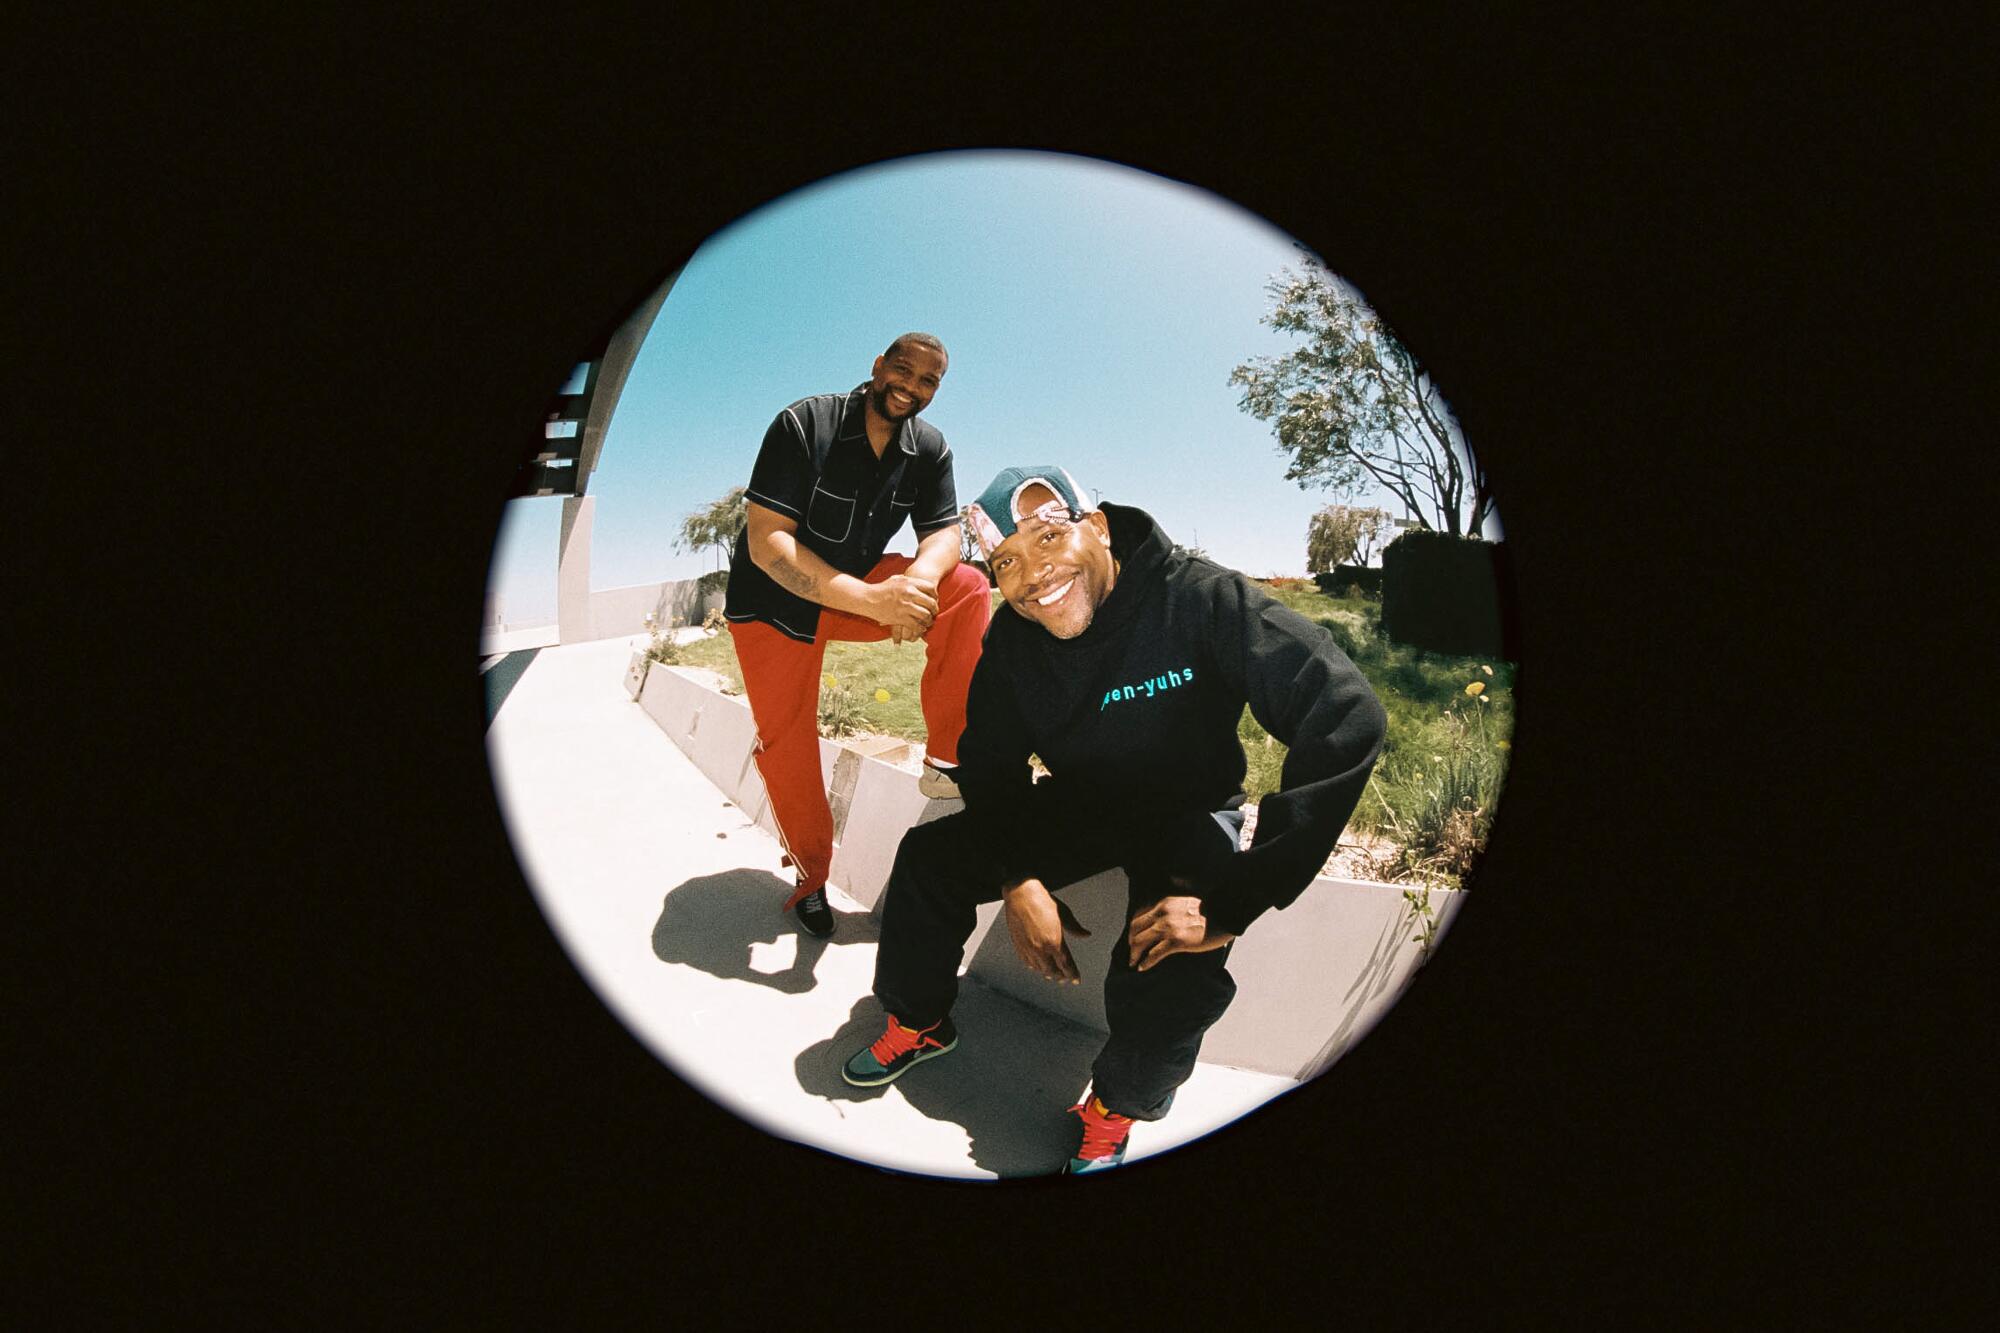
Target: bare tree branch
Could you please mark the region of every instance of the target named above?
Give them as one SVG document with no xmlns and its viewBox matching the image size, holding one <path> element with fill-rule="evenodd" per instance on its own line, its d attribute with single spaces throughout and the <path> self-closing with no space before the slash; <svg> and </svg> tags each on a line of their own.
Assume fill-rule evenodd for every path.
<svg viewBox="0 0 2000 1333">
<path fill-rule="evenodd" d="M 1266 284 L 1272 305 L 1261 321 L 1277 331 L 1299 335 L 1302 344 L 1284 355 L 1252 357 L 1232 370 L 1228 382 L 1241 387 L 1240 409 L 1272 425 L 1280 451 L 1290 456 L 1286 479 L 1341 492 L 1368 478 L 1404 503 L 1423 526 L 1477 536 L 1492 503 L 1485 476 L 1416 357 L 1383 322 L 1336 282 L 1309 252 L 1302 251 L 1302 272 L 1283 270 Z"/>
</svg>

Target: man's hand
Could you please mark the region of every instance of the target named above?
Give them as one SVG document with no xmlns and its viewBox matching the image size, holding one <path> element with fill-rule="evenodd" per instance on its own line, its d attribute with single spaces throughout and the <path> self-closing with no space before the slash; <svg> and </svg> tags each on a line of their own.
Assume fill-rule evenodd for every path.
<svg viewBox="0 0 2000 1333">
<path fill-rule="evenodd" d="M 891 642 L 897 644 L 922 641 L 930 626 L 926 625 L 922 628 L 909 627 L 902 625 L 890 624 Z"/>
<path fill-rule="evenodd" d="M 1146 971 L 1174 953 L 1195 953 L 1211 951 L 1232 942 L 1235 936 L 1227 932 L 1211 930 L 1201 910 L 1200 900 L 1192 896 L 1169 896 L 1137 914 L 1131 921 L 1128 933 L 1130 963 L 1138 971 Z"/>
<path fill-rule="evenodd" d="M 1091 933 L 1080 925 L 1067 905 L 1054 898 L 1039 879 L 1030 878 L 1003 892 L 1004 915 L 1011 940 L 1023 963 L 1045 979 L 1080 984 L 1080 976 L 1064 937 L 1065 932 L 1086 939 Z"/>
<path fill-rule="evenodd" d="M 889 627 L 893 641 L 899 643 L 920 637 L 930 629 L 938 610 L 935 582 L 916 576 L 898 573 L 868 586 L 873 588 L 871 618 Z"/>
</svg>

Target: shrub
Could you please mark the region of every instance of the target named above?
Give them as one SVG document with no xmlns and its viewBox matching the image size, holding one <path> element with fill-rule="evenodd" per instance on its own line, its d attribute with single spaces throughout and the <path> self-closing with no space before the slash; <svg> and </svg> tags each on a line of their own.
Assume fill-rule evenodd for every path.
<svg viewBox="0 0 2000 1333">
<path fill-rule="evenodd" d="M 718 633 L 725 629 L 728 623 L 722 609 L 718 607 L 711 607 L 703 618 L 702 628 L 709 633 Z"/>
<path fill-rule="evenodd" d="M 1475 810 L 1461 807 L 1448 814 L 1439 832 L 1434 857 L 1443 872 L 1462 882 L 1470 873 L 1484 847 L 1492 821 L 1483 808 Z"/>
<path fill-rule="evenodd" d="M 678 664 L 681 660 L 680 646 L 674 640 L 670 631 L 655 630 L 645 656 L 650 661 L 669 665 Z"/>
<path fill-rule="evenodd" d="M 1398 641 L 1445 654 L 1515 657 L 1510 648 L 1511 630 L 1504 612 L 1503 589 L 1508 582 L 1507 555 L 1503 545 L 1425 530 L 1405 532 L 1384 549 L 1382 565 L 1382 618 L 1385 629 Z"/>
<path fill-rule="evenodd" d="M 1360 638 L 1345 620 L 1332 616 L 1318 617 L 1316 623 L 1327 630 L 1345 655 L 1352 660 L 1360 658 L 1363 654 Z"/>
<path fill-rule="evenodd" d="M 1389 883 L 1410 880 L 1456 885 L 1469 875 L 1486 843 L 1501 782 L 1501 765 L 1491 745 L 1459 713 L 1451 712 L 1438 725 L 1443 734 L 1423 737 L 1442 740 L 1442 752 L 1425 753 L 1405 747 L 1383 762 L 1369 784 L 1377 798 L 1382 827 L 1399 845 L 1399 850 L 1382 868 Z"/>
<path fill-rule="evenodd" d="M 860 701 L 843 685 L 822 686 L 818 701 L 818 728 L 820 736 L 832 738 L 859 731 L 862 718 Z"/>
<path fill-rule="evenodd" d="M 1330 596 L 1344 598 L 1363 598 L 1379 601 L 1382 578 L 1382 568 L 1350 565 L 1341 565 L 1329 571 L 1315 575 L 1315 583 L 1319 590 Z"/>
</svg>

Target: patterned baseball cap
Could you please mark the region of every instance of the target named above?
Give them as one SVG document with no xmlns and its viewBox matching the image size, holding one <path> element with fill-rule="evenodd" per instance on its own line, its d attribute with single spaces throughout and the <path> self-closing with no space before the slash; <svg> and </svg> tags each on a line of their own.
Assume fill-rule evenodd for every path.
<svg viewBox="0 0 2000 1333">
<path fill-rule="evenodd" d="M 994 549 L 1017 531 L 1019 522 L 1032 516 L 1051 521 L 1061 516 L 1074 523 L 1096 507 L 1083 500 L 1084 490 L 1067 470 L 1053 464 L 1004 468 L 966 510 L 964 517 L 984 557 L 990 561 Z M 1019 509 L 1020 494 L 1031 485 L 1040 484 L 1053 491 L 1057 498 L 1026 514 Z"/>
</svg>

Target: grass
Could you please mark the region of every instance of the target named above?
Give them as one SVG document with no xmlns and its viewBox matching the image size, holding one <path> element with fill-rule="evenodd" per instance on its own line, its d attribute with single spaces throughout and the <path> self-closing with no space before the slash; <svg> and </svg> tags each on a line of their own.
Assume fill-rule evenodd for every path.
<svg viewBox="0 0 2000 1333">
<path fill-rule="evenodd" d="M 1451 886 L 1460 884 L 1486 840 L 1505 774 L 1514 725 L 1514 665 L 1501 660 L 1435 654 L 1388 641 L 1379 632 L 1379 603 L 1363 596 L 1329 597 L 1307 580 L 1274 580 L 1263 585 L 1273 598 L 1328 628 L 1372 685 L 1388 715 L 1388 735 L 1375 771 L 1350 822 L 1356 828 L 1384 833 L 1402 849 L 1394 862 L 1379 868 L 1384 879 Z M 926 651 L 921 643 L 897 645 L 885 642 L 828 644 L 822 673 L 836 683 L 822 688 L 822 712 L 835 711 L 852 728 L 921 742 L 925 734 L 918 689 Z M 1252 802 L 1278 789 L 1287 748 L 1258 724 L 1246 708 L 1237 728 L 1247 759 L 1245 789 Z M 678 663 L 715 670 L 738 692 L 743 688 L 730 637 L 723 633 L 678 648 Z"/>
<path fill-rule="evenodd" d="M 926 732 L 920 704 L 919 685 L 927 650 L 921 642 L 897 645 L 886 641 L 874 644 L 834 643 L 827 645 L 822 668 L 822 695 L 846 695 L 847 704 L 842 714 L 853 730 L 886 734 L 921 742 Z M 728 632 L 679 646 L 679 664 L 707 668 L 724 677 L 727 689 L 740 694 L 743 682 Z M 877 698 L 877 691 L 887 691 L 887 701 Z M 831 677 L 835 684 L 829 689 L 824 678 Z M 830 711 L 823 700 L 822 713 Z"/>
<path fill-rule="evenodd" d="M 1435 654 L 1387 640 L 1379 632 L 1379 603 L 1359 596 L 1333 599 L 1303 580 L 1279 580 L 1265 585 L 1267 593 L 1292 609 L 1326 626 L 1373 686 L 1388 715 L 1388 735 L 1376 773 L 1353 821 L 1360 827 L 1393 832 L 1394 814 L 1414 809 L 1453 764 L 1476 775 L 1476 780 L 1458 782 L 1456 788 L 1485 795 L 1488 816 L 1502 777 L 1514 726 L 1514 665 L 1501 660 Z M 1238 729 L 1251 764 L 1245 787 L 1253 800 L 1277 788 L 1285 747 L 1267 734 L 1246 711 Z M 1480 688 L 1474 695 L 1465 692 L 1475 682 Z"/>
</svg>

